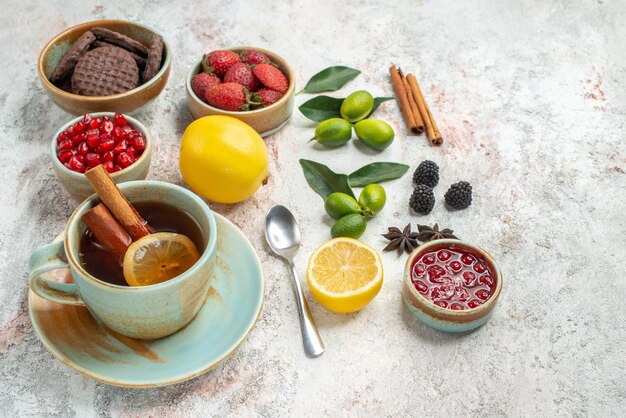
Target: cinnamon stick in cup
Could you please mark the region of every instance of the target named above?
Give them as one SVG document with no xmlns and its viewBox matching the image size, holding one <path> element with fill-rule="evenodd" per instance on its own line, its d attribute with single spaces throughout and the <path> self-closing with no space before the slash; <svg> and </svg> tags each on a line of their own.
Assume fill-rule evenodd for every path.
<svg viewBox="0 0 626 418">
<path fill-rule="evenodd" d="M 83 214 L 81 218 L 93 235 L 102 246 L 117 256 L 122 257 L 133 240 L 120 224 L 116 220 L 104 204 L 100 203 L 93 208 Z"/>
<path fill-rule="evenodd" d="M 393 64 L 389 70 L 393 88 L 399 104 L 400 109 L 405 121 L 405 123 L 409 132 L 415 135 L 421 134 L 424 130 L 424 124 L 420 114 L 413 109 L 411 107 L 409 100 L 410 92 L 404 82 L 398 69 Z"/>
<path fill-rule="evenodd" d="M 433 145 L 440 145 L 443 143 L 443 139 L 429 108 L 424 98 L 421 90 L 414 75 L 409 73 L 406 78 L 410 88 L 410 92 L 416 101 L 419 111 L 423 118 L 426 129 L 426 133 L 428 138 Z"/>
<path fill-rule="evenodd" d="M 86 177 L 104 204 L 129 235 L 133 241 L 135 241 L 151 233 L 146 221 L 141 217 L 135 209 L 128 201 L 101 164 L 85 172 Z"/>
</svg>

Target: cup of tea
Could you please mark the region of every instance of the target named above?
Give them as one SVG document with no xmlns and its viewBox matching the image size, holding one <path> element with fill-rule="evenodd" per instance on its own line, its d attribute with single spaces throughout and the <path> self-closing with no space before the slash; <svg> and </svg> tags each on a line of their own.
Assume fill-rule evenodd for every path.
<svg viewBox="0 0 626 418">
<path fill-rule="evenodd" d="M 86 306 L 95 317 L 112 330 L 126 336 L 141 339 L 154 339 L 164 337 L 174 333 L 189 323 L 199 311 L 207 297 L 215 263 L 217 228 L 214 216 L 205 202 L 195 194 L 179 186 L 165 182 L 140 180 L 128 182 L 118 185 L 121 191 L 153 229 L 159 232 L 173 232 L 186 235 L 193 241 L 200 255 L 198 261 L 178 276 L 160 283 L 144 286 L 127 286 L 123 279 L 121 263 L 117 260 L 109 259 L 94 242 L 90 241 L 88 229 L 80 217 L 101 202 L 96 194 L 81 203 L 67 222 L 64 239 L 41 247 L 32 254 L 29 261 L 30 279 L 30 288 L 38 296 L 57 303 Z M 44 272 L 68 267 L 75 283 L 59 283 L 45 277 Z"/>
</svg>

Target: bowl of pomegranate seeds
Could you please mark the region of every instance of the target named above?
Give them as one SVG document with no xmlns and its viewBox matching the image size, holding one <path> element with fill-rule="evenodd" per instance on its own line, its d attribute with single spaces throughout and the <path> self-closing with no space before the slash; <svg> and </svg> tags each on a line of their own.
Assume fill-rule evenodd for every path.
<svg viewBox="0 0 626 418">
<path fill-rule="evenodd" d="M 100 112 L 80 116 L 70 121 L 59 129 L 51 140 L 51 155 L 55 171 L 64 188 L 75 198 L 82 201 L 94 193 L 84 173 L 91 168 L 101 164 L 116 183 L 146 179 L 151 161 L 152 138 L 144 125 L 130 116 L 111 112 Z"/>
<path fill-rule="evenodd" d="M 411 313 L 423 323 L 438 330 L 450 332 L 465 332 L 478 328 L 488 320 L 499 298 L 503 283 L 502 275 L 494 260 L 487 252 L 476 246 L 454 239 L 440 239 L 425 243 L 413 251 L 406 262 L 403 286 L 403 297 Z"/>
<path fill-rule="evenodd" d="M 186 81 L 187 101 L 189 109 L 194 119 L 210 115 L 223 115 L 235 117 L 250 125 L 262 136 L 270 135 L 286 125 L 294 109 L 295 83 L 293 72 L 286 61 L 278 55 L 270 51 L 254 47 L 241 46 L 222 50 L 214 50 L 203 55 L 192 67 L 188 73 Z"/>
</svg>

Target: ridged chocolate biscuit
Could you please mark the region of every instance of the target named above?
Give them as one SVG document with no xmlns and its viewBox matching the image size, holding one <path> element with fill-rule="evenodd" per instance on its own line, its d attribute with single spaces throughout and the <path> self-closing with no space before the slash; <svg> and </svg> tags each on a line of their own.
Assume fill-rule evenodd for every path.
<svg viewBox="0 0 626 418">
<path fill-rule="evenodd" d="M 98 40 L 104 41 L 118 46 L 142 56 L 148 56 L 148 49 L 141 43 L 123 34 L 108 29 L 97 27 L 91 28 L 91 30 Z"/>
<path fill-rule="evenodd" d="M 100 47 L 87 52 L 83 56 L 76 65 L 72 78 L 72 93 L 87 96 L 105 96 L 124 92 L 135 88 L 139 82 L 139 70 L 137 64 L 128 51 L 119 48 L 109 47 Z"/>
<path fill-rule="evenodd" d="M 147 59 L 145 69 L 143 75 L 143 81 L 146 82 L 151 79 L 157 74 L 161 67 L 161 63 L 163 54 L 163 39 L 158 35 L 154 34 L 152 40 Z"/>
<path fill-rule="evenodd" d="M 145 66 L 146 64 L 146 58 L 139 56 L 139 55 L 129 51 L 127 51 L 132 57 L 140 68 Z M 111 43 L 95 40 L 92 45 L 94 49 L 100 47 L 108 47 L 121 48 Z"/>
<path fill-rule="evenodd" d="M 49 78 L 51 82 L 57 84 L 70 75 L 79 60 L 95 40 L 95 36 L 90 30 L 81 35 L 78 39 L 72 46 L 68 52 L 62 57 Z"/>
</svg>

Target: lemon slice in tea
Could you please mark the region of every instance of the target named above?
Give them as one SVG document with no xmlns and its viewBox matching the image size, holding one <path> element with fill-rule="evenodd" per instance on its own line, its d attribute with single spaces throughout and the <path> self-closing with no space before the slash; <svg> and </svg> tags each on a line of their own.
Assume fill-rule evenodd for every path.
<svg viewBox="0 0 626 418">
<path fill-rule="evenodd" d="M 125 254 L 123 264 L 123 271 L 125 279 L 130 286 L 145 286 L 160 283 L 176 277 L 190 268 L 199 258 L 198 250 L 192 241 L 185 235 L 167 232 L 162 232 L 148 235 L 131 244 Z"/>
</svg>

